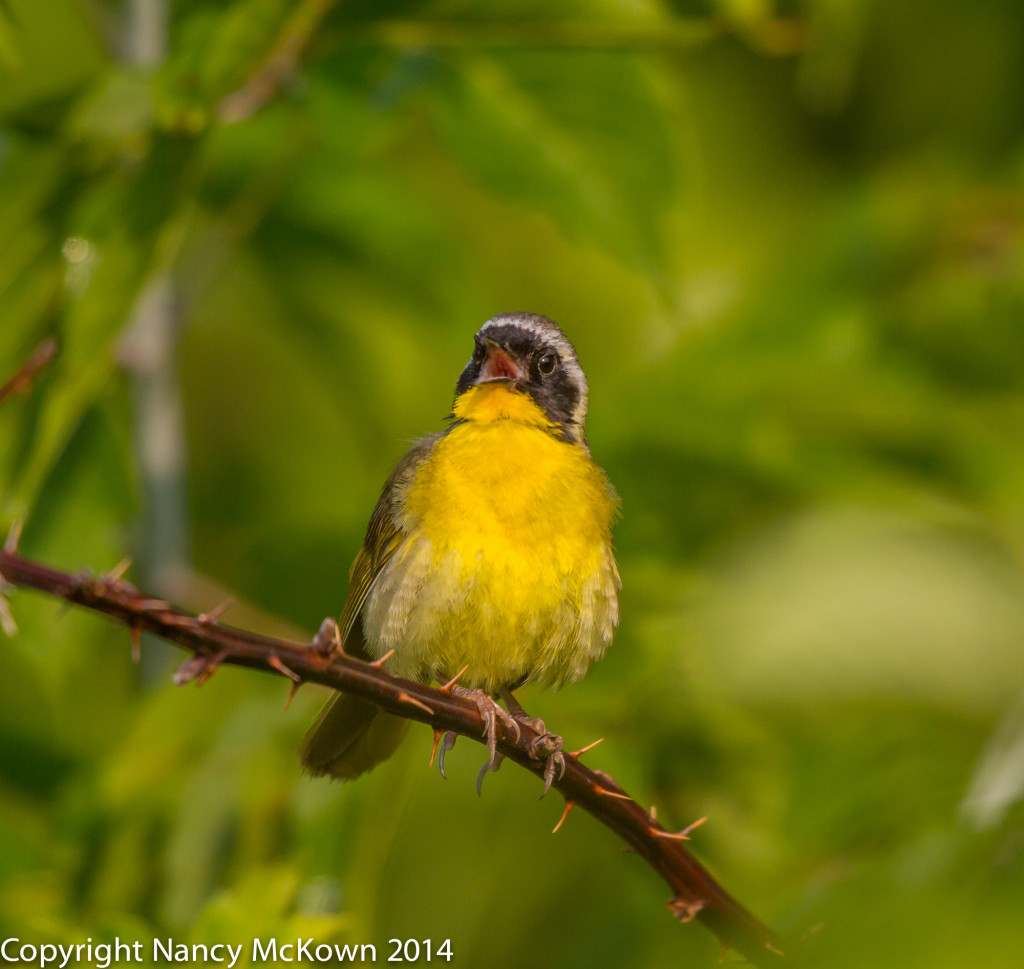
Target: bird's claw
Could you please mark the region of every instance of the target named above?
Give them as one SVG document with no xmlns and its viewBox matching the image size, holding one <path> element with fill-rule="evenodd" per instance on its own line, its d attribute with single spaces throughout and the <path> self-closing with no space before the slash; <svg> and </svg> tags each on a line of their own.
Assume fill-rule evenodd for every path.
<svg viewBox="0 0 1024 969">
<path fill-rule="evenodd" d="M 482 796 L 482 783 L 487 772 L 497 772 L 501 765 L 504 759 L 504 755 L 498 752 L 496 756 L 493 760 L 490 759 L 484 763 L 478 773 L 476 783 L 476 788 L 478 796 Z"/>
<path fill-rule="evenodd" d="M 547 794 L 556 779 L 555 775 L 557 770 L 558 775 L 557 780 L 561 780 L 564 776 L 566 766 L 565 755 L 560 749 L 549 756 L 545 765 L 544 776 L 544 785 L 541 797 L 542 798 Z"/>
<path fill-rule="evenodd" d="M 566 757 L 563 751 L 563 740 L 561 736 L 548 731 L 542 719 L 529 717 L 518 703 L 510 704 L 514 717 L 519 723 L 527 726 L 538 735 L 529 743 L 529 751 L 532 758 L 545 761 L 544 776 L 544 786 L 541 797 L 545 796 L 555 781 L 563 779 L 566 767 Z"/>
<path fill-rule="evenodd" d="M 536 735 L 528 744 L 529 754 L 535 760 L 544 762 L 544 785 L 542 798 L 556 781 L 563 779 L 566 768 L 566 757 L 561 736 L 548 731 L 542 719 L 528 716 L 508 690 L 502 693 L 511 710 L 507 711 L 482 689 L 470 689 L 453 684 L 448 684 L 452 694 L 473 700 L 484 723 L 484 734 L 489 757 L 478 773 L 476 785 L 477 793 L 481 793 L 484 776 L 499 769 L 504 756 L 497 751 L 497 731 L 498 721 L 513 734 L 517 743 L 522 737 L 521 724 L 529 727 Z M 448 731 L 441 740 L 439 758 L 439 769 L 444 777 L 444 754 L 455 744 L 455 735 Z"/>
<path fill-rule="evenodd" d="M 541 718 L 529 716 L 512 694 L 512 690 L 506 689 L 501 693 L 514 719 L 537 734 L 529 743 L 529 756 L 537 760 L 544 760 L 544 789 L 541 793 L 541 798 L 549 792 L 556 779 L 560 782 L 565 775 L 565 755 L 562 749 L 562 740 L 558 734 L 550 731 Z"/>
<path fill-rule="evenodd" d="M 566 759 L 562 748 L 563 744 L 562 737 L 544 730 L 530 745 L 531 756 L 538 760 L 545 760 L 544 777 L 544 786 L 541 796 L 542 798 L 547 794 L 555 780 L 560 780 L 564 777 L 566 766 Z"/>
<path fill-rule="evenodd" d="M 456 685 L 451 688 L 454 695 L 465 697 L 474 701 L 484 723 L 484 735 L 486 739 L 486 745 L 490 755 L 487 765 L 489 769 L 496 769 L 497 755 L 497 725 L 499 721 L 507 728 L 514 732 L 516 741 L 521 737 L 520 727 L 515 718 L 503 708 L 490 696 L 481 689 L 468 689 Z"/>
<path fill-rule="evenodd" d="M 446 753 L 455 746 L 458 735 L 452 731 L 446 731 L 441 739 L 438 756 L 438 763 L 439 771 L 443 779 L 447 779 L 444 766 L 444 762 Z"/>
</svg>

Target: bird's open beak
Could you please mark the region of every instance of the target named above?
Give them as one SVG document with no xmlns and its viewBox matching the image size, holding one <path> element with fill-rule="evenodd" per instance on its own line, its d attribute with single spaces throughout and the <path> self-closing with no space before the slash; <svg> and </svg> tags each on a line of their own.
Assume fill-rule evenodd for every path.
<svg viewBox="0 0 1024 969">
<path fill-rule="evenodd" d="M 484 340 L 487 347 L 487 355 L 475 383 L 480 384 L 495 381 L 503 381 L 516 382 L 525 375 L 521 367 L 511 354 L 493 339 L 485 337 Z"/>
</svg>

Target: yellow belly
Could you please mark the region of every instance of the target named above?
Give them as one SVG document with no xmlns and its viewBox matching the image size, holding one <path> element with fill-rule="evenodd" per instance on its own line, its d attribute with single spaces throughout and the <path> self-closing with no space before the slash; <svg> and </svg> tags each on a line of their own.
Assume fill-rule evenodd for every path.
<svg viewBox="0 0 1024 969">
<path fill-rule="evenodd" d="M 611 526 L 617 508 L 613 491 L 585 448 L 553 436 L 540 413 L 529 400 L 498 385 L 481 389 L 478 414 L 442 437 L 416 471 L 402 502 L 402 525 L 407 537 L 370 593 L 363 623 L 376 652 L 395 648 L 395 671 L 420 678 L 450 676 L 468 664 L 462 683 L 491 690 L 529 678 L 557 684 L 580 677 L 610 641 L 617 618 L 618 579 L 611 547 Z M 523 409 L 523 401 L 536 411 L 509 416 L 501 408 Z"/>
</svg>

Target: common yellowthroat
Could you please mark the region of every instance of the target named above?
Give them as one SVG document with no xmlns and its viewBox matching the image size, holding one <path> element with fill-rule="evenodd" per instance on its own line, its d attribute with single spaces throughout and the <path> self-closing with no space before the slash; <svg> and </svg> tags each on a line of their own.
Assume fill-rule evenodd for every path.
<svg viewBox="0 0 1024 969">
<path fill-rule="evenodd" d="M 472 356 L 458 380 L 449 428 L 415 442 L 386 481 L 353 567 L 339 631 L 347 653 L 370 660 L 394 651 L 387 668 L 412 679 L 447 681 L 466 668 L 458 680 L 477 701 L 491 729 L 490 748 L 494 760 L 493 718 L 509 716 L 488 697 L 501 694 L 516 715 L 526 717 L 510 692 L 531 680 L 556 687 L 580 678 L 610 643 L 618 620 L 619 576 L 613 553 L 611 531 L 619 502 L 603 471 L 592 460 L 584 432 L 589 387 L 572 345 L 554 321 L 535 314 L 511 313 L 491 317 L 477 332 Z M 353 779 L 391 756 L 409 722 L 386 713 L 365 699 L 339 693 L 326 705 L 302 742 L 300 760 L 311 774 Z"/>
</svg>

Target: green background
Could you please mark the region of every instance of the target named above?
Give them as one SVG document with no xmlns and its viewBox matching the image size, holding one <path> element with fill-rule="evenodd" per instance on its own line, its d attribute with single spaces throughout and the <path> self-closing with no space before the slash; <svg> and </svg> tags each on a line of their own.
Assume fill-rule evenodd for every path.
<svg viewBox="0 0 1024 969">
<path fill-rule="evenodd" d="M 63 354 L 27 395 L 0 407 L 0 525 L 24 517 L 23 553 L 71 570 L 104 571 L 131 554 L 133 582 L 199 611 L 236 596 L 226 622 L 300 638 L 342 607 L 346 574 L 382 481 L 411 438 L 441 427 L 476 327 L 495 312 L 524 309 L 553 316 L 574 340 L 591 382 L 590 445 L 623 497 L 616 539 L 623 580 L 622 621 L 614 647 L 581 685 L 522 698 L 574 747 L 607 738 L 589 757 L 677 829 L 706 814 L 693 848 L 742 902 L 832 966 L 1015 966 L 1024 954 L 1024 394 L 1024 7 L 1016 0 L 779 0 L 580 0 L 568 3 L 273 0 L 115 4 L 99 0 L 0 1 L 0 375 L 9 374 L 45 334 L 59 335 Z M 455 966 L 713 966 L 719 946 L 706 930 L 672 920 L 660 880 L 579 810 L 552 836 L 562 801 L 512 765 L 472 790 L 483 749 L 465 740 L 450 755 L 447 783 L 427 767 L 431 733 L 417 726 L 395 759 L 352 786 L 302 777 L 294 751 L 323 694 L 307 686 L 285 714 L 283 681 L 225 669 L 200 690 L 169 684 L 180 653 L 153 641 L 133 667 L 126 630 L 29 593 L 9 595 L 20 634 L 0 642 L 0 934 L 35 942 L 167 938 L 206 943 L 267 938 L 375 943 L 384 962 L 388 938 L 451 939 Z"/>
</svg>

